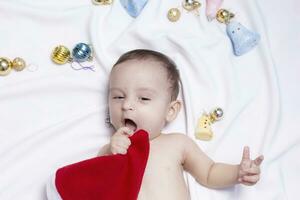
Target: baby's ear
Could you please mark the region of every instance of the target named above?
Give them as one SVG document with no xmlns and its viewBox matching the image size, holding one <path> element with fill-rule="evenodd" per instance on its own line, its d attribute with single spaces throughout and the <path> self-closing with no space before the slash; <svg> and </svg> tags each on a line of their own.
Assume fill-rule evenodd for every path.
<svg viewBox="0 0 300 200">
<path fill-rule="evenodd" d="M 170 103 L 168 111 L 166 116 L 166 120 L 168 123 L 174 120 L 177 116 L 181 108 L 181 102 L 177 100 L 173 101 Z"/>
</svg>

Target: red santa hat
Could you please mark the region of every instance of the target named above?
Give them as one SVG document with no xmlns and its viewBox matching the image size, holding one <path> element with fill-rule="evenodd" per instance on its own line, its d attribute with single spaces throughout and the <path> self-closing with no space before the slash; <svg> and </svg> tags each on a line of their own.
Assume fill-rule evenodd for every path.
<svg viewBox="0 0 300 200">
<path fill-rule="evenodd" d="M 113 155 L 97 157 L 63 167 L 57 170 L 55 178 L 55 187 L 61 199 L 66 200 L 136 200 L 138 196 L 149 154 L 149 140 L 148 133 L 143 130 L 139 130 L 130 137 L 131 143 L 126 155 Z"/>
</svg>

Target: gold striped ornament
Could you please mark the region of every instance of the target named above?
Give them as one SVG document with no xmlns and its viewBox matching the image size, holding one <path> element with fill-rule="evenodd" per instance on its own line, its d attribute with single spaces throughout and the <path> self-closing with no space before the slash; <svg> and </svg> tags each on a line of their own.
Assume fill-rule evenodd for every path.
<svg viewBox="0 0 300 200">
<path fill-rule="evenodd" d="M 70 61 L 71 61 L 71 55 L 70 50 L 66 47 L 62 45 L 58 45 L 60 46 L 56 46 L 52 52 L 51 57 L 52 61 L 57 64 L 60 64 L 61 65 L 66 63 Z"/>
</svg>

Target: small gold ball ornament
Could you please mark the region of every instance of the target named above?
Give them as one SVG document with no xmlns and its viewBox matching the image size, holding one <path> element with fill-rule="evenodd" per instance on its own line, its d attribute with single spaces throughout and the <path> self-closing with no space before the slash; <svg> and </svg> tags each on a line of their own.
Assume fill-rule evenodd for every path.
<svg viewBox="0 0 300 200">
<path fill-rule="evenodd" d="M 221 23 L 223 23 L 228 24 L 230 21 L 235 15 L 227 10 L 225 9 L 222 9 L 218 10 L 218 11 L 216 15 L 216 19 Z"/>
<path fill-rule="evenodd" d="M 60 46 L 55 47 L 51 55 L 51 57 L 52 61 L 56 63 L 57 64 L 64 64 L 70 60 L 70 54 L 71 56 L 70 50 L 66 47 L 62 45 L 58 45 Z"/>
<path fill-rule="evenodd" d="M 9 59 L 2 57 L 0 57 L 0 74 L 1 76 L 5 76 L 5 75 L 9 74 L 12 68 L 12 63 Z"/>
<path fill-rule="evenodd" d="M 196 9 L 200 8 L 201 4 L 200 2 L 193 0 L 195 1 L 192 1 L 186 0 L 182 2 L 182 6 L 185 10 L 190 11 L 196 10 Z"/>
<path fill-rule="evenodd" d="M 12 68 L 17 71 L 21 71 L 26 67 L 26 63 L 25 62 L 22 58 L 18 57 L 17 57 L 13 60 L 12 64 Z"/>
<path fill-rule="evenodd" d="M 108 5 L 112 4 L 113 0 L 92 0 L 92 2 L 96 5 Z"/>
<path fill-rule="evenodd" d="M 171 8 L 168 12 L 167 16 L 170 21 L 173 22 L 179 21 L 177 20 L 180 18 L 181 14 L 179 9 L 177 8 Z"/>
</svg>

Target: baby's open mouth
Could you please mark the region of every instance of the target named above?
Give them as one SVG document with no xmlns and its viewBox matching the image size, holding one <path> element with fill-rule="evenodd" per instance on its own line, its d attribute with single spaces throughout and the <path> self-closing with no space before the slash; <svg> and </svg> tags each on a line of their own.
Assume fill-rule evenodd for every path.
<svg viewBox="0 0 300 200">
<path fill-rule="evenodd" d="M 126 127 L 127 127 L 133 131 L 136 131 L 137 127 L 136 123 L 132 120 L 130 119 L 125 119 L 124 122 Z"/>
</svg>

